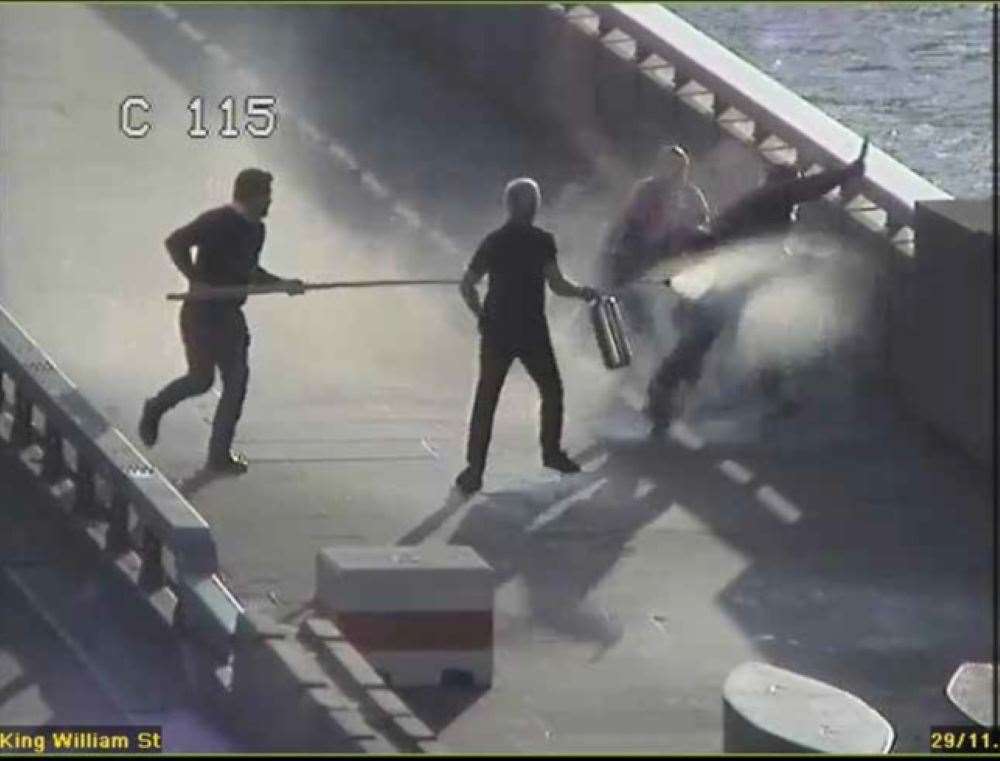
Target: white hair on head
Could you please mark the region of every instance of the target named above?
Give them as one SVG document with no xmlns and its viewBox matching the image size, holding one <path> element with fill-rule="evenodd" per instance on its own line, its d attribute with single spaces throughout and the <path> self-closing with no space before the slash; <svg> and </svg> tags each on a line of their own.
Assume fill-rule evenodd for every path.
<svg viewBox="0 0 1000 761">
<path fill-rule="evenodd" d="M 681 145 L 671 144 L 662 146 L 658 153 L 658 160 L 664 162 L 672 161 L 683 164 L 690 164 L 690 157 L 688 153 Z"/>
<path fill-rule="evenodd" d="M 535 180 L 529 177 L 519 177 L 508 182 L 504 189 L 503 196 L 504 204 L 509 213 L 513 214 L 522 210 L 526 211 L 529 203 L 534 211 L 540 206 L 541 196 L 539 185 Z"/>
<path fill-rule="evenodd" d="M 691 168 L 691 160 L 687 151 L 678 145 L 663 145 L 658 152 L 656 162 L 659 172 L 672 179 L 680 177 L 686 177 Z"/>
</svg>

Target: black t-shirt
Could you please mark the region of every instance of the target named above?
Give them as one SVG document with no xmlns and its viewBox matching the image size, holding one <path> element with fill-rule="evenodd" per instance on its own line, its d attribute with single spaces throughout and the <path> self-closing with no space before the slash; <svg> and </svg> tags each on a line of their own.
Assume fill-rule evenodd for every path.
<svg viewBox="0 0 1000 761">
<path fill-rule="evenodd" d="M 556 262 L 556 244 L 552 234 L 532 225 L 509 222 L 487 235 L 476 252 L 468 268 L 479 275 L 488 274 L 489 285 L 485 303 L 485 328 L 488 334 L 518 339 L 540 338 L 546 329 L 544 266 Z"/>
<path fill-rule="evenodd" d="M 196 281 L 213 286 L 238 286 L 270 282 L 279 279 L 259 267 L 259 258 L 265 235 L 265 227 L 262 222 L 249 220 L 231 206 L 222 206 L 203 213 L 192 222 L 176 230 L 167 238 L 166 245 L 171 252 L 182 251 L 187 255 L 193 245 L 199 249 L 193 267 L 193 276 Z M 230 306 L 244 304 L 245 297 L 220 302 Z"/>
<path fill-rule="evenodd" d="M 787 235 L 795 220 L 795 211 L 798 204 L 818 199 L 845 181 L 849 175 L 849 168 L 826 171 L 792 180 L 766 184 L 739 199 L 717 217 L 713 225 L 713 231 L 719 242 L 738 237 L 762 235 Z"/>
<path fill-rule="evenodd" d="M 794 221 L 793 215 L 796 203 L 785 185 L 768 185 L 752 191 L 729 207 L 714 221 L 713 230 L 718 238 L 722 241 L 738 237 L 750 237 L 760 235 L 786 235 Z"/>
</svg>

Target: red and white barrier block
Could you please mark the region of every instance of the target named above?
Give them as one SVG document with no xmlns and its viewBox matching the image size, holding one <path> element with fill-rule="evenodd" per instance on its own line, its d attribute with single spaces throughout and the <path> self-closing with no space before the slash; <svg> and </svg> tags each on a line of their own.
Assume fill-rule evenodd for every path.
<svg viewBox="0 0 1000 761">
<path fill-rule="evenodd" d="M 392 686 L 435 686 L 452 682 L 488 686 L 492 684 L 494 572 L 470 547 L 447 545 L 423 545 L 419 547 L 328 547 L 318 553 L 316 601 L 319 608 L 331 617 L 345 637 Z"/>
</svg>

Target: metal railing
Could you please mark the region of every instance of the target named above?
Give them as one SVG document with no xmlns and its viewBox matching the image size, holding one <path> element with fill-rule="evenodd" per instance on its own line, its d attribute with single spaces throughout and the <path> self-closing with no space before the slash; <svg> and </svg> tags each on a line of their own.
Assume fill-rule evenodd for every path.
<svg viewBox="0 0 1000 761">
<path fill-rule="evenodd" d="M 844 166 L 857 156 L 861 137 L 658 4 L 579 5 L 549 4 L 551 11 L 565 14 L 567 20 L 583 32 L 595 38 L 621 58 L 632 62 L 645 74 L 715 122 L 730 135 L 757 149 L 766 161 L 792 161 L 804 169 Z M 884 234 L 898 249 L 911 254 L 916 201 L 951 199 L 949 195 L 874 146 L 867 156 L 865 177 L 855 185 L 854 196 L 840 196 L 845 211 L 868 228 Z"/>
<path fill-rule="evenodd" d="M 126 566 L 137 570 L 132 580 L 149 596 L 168 597 L 171 623 L 181 626 L 209 650 L 214 663 L 228 659 L 241 606 L 219 579 L 216 547 L 208 523 L 156 469 L 92 406 L 5 309 L 0 306 L 0 455 L 13 456 L 34 478 L 41 491 L 88 536 L 106 558 L 113 561 L 132 556 Z"/>
</svg>

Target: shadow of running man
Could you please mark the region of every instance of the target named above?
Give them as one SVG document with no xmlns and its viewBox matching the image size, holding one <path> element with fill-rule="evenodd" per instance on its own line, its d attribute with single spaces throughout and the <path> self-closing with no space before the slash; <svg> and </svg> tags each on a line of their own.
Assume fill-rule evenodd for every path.
<svg viewBox="0 0 1000 761">
<path fill-rule="evenodd" d="M 190 499 L 194 497 L 197 493 L 215 481 L 225 479 L 238 477 L 239 475 L 222 472 L 203 467 L 181 480 L 177 485 L 178 490 L 185 498 Z"/>
</svg>

